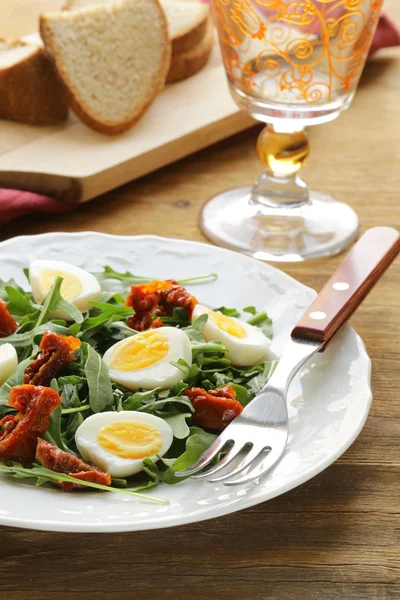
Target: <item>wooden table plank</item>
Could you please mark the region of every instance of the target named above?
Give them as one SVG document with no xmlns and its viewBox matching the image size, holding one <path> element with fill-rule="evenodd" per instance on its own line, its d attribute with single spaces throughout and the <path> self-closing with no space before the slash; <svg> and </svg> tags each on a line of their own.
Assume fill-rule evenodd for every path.
<svg viewBox="0 0 400 600">
<path fill-rule="evenodd" d="M 306 484 L 272 501 L 220 519 L 169 530 L 125 534 L 73 535 L 0 528 L 2 539 L 0 553 L 0 596 L 13 600 L 42 600 L 88 598 L 95 600 L 111 600 L 115 598 L 197 600 L 394 600 L 400 598 L 400 416 L 399 376 L 400 372 L 400 261 L 396 262 L 351 321 L 363 338 L 373 362 L 374 401 L 368 422 L 357 441 L 335 464 Z M 312 186 L 350 202 L 360 216 L 362 230 L 375 225 L 391 225 L 400 229 L 399 179 L 400 127 L 398 99 L 400 95 L 400 50 L 385 50 L 368 64 L 352 108 L 335 122 L 310 130 L 312 154 L 305 175 Z M 257 127 L 112 192 L 68 214 L 22 218 L 0 231 L 0 240 L 16 235 L 53 231 L 81 231 L 87 229 L 129 235 L 149 233 L 204 241 L 196 225 L 201 204 L 210 196 L 229 187 L 254 181 L 261 169 L 255 151 Z M 283 267 L 286 272 L 318 290 L 339 262 L 340 256 Z M 386 7 L 400 24 L 400 6 L 397 0 L 387 0 Z"/>
</svg>

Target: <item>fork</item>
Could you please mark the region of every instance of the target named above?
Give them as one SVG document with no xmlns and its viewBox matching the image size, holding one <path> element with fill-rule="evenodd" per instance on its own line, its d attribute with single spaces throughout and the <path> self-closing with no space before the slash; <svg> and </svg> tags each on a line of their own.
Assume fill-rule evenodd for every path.
<svg viewBox="0 0 400 600">
<path fill-rule="evenodd" d="M 228 486 L 245 484 L 258 479 L 269 471 L 282 458 L 287 442 L 289 430 L 287 403 L 287 392 L 292 379 L 310 357 L 319 351 L 324 351 L 327 345 L 356 309 L 400 252 L 400 235 L 395 229 L 387 227 L 376 227 L 367 231 L 349 253 L 292 331 L 290 339 L 270 380 L 260 392 L 226 428 L 215 441 L 190 468 L 176 472 L 177 477 L 191 476 L 195 479 L 207 479 L 210 483 L 222 481 Z M 229 450 L 218 463 L 200 474 L 195 474 L 210 465 L 229 445 Z M 225 469 L 247 448 L 246 453 L 237 465 L 227 473 Z M 219 471 L 225 472 L 216 476 Z"/>
</svg>

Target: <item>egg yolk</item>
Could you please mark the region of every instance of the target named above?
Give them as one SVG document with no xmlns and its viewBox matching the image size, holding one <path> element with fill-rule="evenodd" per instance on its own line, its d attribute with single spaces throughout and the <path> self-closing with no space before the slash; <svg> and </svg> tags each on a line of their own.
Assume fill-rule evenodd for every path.
<svg viewBox="0 0 400 600">
<path fill-rule="evenodd" d="M 210 320 L 216 324 L 218 328 L 227 333 L 237 338 L 246 338 L 246 330 L 238 321 L 233 318 L 214 311 L 209 311 L 208 313 Z"/>
<path fill-rule="evenodd" d="M 73 275 L 53 269 L 48 269 L 41 271 L 40 278 L 41 288 L 46 295 L 53 285 L 56 278 L 58 276 L 62 277 L 63 279 L 60 291 L 61 295 L 65 300 L 70 301 L 78 297 L 83 291 L 82 285 L 79 279 Z"/>
<path fill-rule="evenodd" d="M 98 435 L 98 441 L 101 447 L 111 453 L 122 458 L 129 459 L 140 459 L 158 454 L 162 447 L 162 439 L 160 431 L 151 425 L 141 422 L 130 422 L 117 421 L 106 426 L 101 429 Z"/>
<path fill-rule="evenodd" d="M 111 356 L 110 365 L 111 368 L 119 371 L 131 371 L 145 368 L 152 365 L 161 360 L 167 355 L 169 348 L 169 344 L 167 336 L 160 331 L 153 330 L 149 330 L 126 339 L 116 350 Z"/>
</svg>

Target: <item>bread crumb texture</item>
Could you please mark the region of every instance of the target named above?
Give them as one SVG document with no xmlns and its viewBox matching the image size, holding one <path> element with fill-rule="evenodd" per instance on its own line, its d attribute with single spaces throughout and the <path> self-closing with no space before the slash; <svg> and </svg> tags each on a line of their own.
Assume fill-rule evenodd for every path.
<svg viewBox="0 0 400 600">
<path fill-rule="evenodd" d="M 93 119 L 110 126 L 132 121 L 150 102 L 164 83 L 170 60 L 170 46 L 165 18 L 157 0 L 121 0 L 113 4 L 47 14 L 42 17 L 41 30 L 47 49 L 54 59 L 58 72 L 68 89 L 80 106 Z"/>
</svg>

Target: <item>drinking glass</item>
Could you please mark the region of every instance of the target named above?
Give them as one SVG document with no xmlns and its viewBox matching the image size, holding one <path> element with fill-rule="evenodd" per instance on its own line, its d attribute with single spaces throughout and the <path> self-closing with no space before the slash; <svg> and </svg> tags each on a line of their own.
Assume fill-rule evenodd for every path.
<svg viewBox="0 0 400 600">
<path fill-rule="evenodd" d="M 309 148 L 305 127 L 333 120 L 350 105 L 366 60 L 383 0 L 212 0 L 214 17 L 230 91 L 238 106 L 256 119 L 267 124 L 258 137 L 257 146 L 258 154 L 266 169 L 253 187 L 244 186 L 224 191 L 213 198 L 204 206 L 199 224 L 205 235 L 215 243 L 264 260 L 295 261 L 338 253 L 358 236 L 358 218 L 349 206 L 322 193 L 309 189 L 298 173 L 308 156 Z"/>
</svg>

